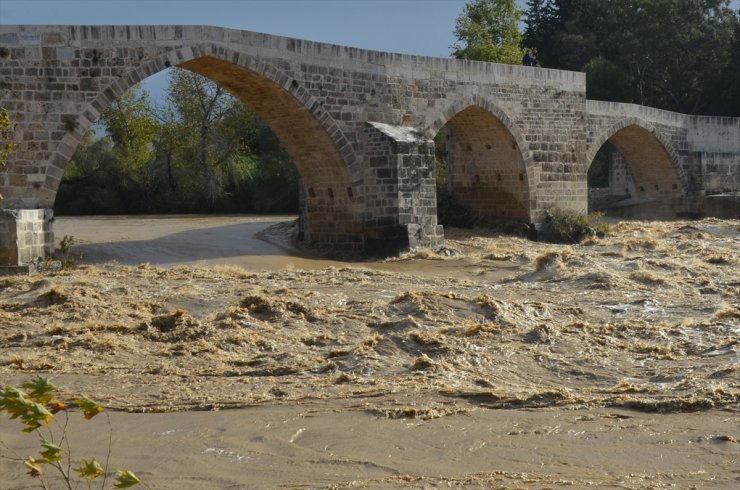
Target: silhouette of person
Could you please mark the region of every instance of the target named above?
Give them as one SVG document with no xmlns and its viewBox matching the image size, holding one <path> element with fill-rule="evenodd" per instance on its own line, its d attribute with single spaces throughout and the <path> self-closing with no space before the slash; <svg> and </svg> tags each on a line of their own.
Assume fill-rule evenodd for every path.
<svg viewBox="0 0 740 490">
<path fill-rule="evenodd" d="M 522 60 L 522 64 L 526 66 L 535 66 L 536 64 L 536 59 L 534 55 L 531 50 L 528 50 L 525 54 Z"/>
</svg>

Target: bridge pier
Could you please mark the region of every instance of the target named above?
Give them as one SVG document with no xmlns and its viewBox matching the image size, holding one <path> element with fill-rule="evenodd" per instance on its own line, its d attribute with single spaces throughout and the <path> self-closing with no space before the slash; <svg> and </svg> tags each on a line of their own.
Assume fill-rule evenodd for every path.
<svg viewBox="0 0 740 490">
<path fill-rule="evenodd" d="M 368 122 L 365 127 L 365 156 L 367 164 L 365 175 L 365 205 L 369 215 L 365 222 L 365 255 L 392 256 L 415 247 L 433 247 L 443 242 L 443 230 L 437 221 L 434 143 L 413 128 L 374 122 Z"/>
<path fill-rule="evenodd" d="M 54 242 L 52 228 L 53 213 L 51 209 L 0 209 L 0 264 L 8 266 L 20 266 L 50 255 L 54 252 Z"/>
</svg>

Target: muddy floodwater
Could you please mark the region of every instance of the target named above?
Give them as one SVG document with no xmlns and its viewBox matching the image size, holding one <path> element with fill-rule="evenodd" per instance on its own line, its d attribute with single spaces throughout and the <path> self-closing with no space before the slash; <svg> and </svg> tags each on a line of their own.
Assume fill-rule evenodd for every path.
<svg viewBox="0 0 740 490">
<path fill-rule="evenodd" d="M 105 404 L 112 425 L 112 466 L 130 468 L 152 488 L 176 489 L 307 488 L 499 488 L 740 489 L 740 221 L 720 220 L 615 223 L 609 236 L 575 245 L 544 244 L 482 230 L 446 229 L 446 246 L 439 254 L 425 251 L 386 261 L 348 263 L 317 258 L 291 247 L 292 217 L 57 218 L 56 237 L 75 236 L 70 255 L 78 264 L 60 271 L 0 279 L 0 383 L 18 384 L 38 374 L 49 377 L 70 398 L 82 393 Z M 21 434 L 19 422 L 1 418 L 0 489 L 22 489 L 34 484 L 20 464 L 7 458 L 9 447 L 22 457 L 37 454 L 37 440 Z M 71 413 L 68 430 L 75 456 L 105 458 L 108 446 L 108 423 Z"/>
</svg>

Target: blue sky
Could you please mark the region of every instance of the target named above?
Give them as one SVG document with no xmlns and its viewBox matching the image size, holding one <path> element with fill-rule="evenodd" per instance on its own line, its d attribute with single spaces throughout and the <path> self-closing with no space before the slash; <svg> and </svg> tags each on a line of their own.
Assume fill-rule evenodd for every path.
<svg viewBox="0 0 740 490">
<path fill-rule="evenodd" d="M 122 0 L 0 0 L 0 24 L 203 24 L 242 29 L 377 50 L 446 57 L 454 40 L 453 32 L 455 19 L 462 11 L 466 0 Z"/>
</svg>

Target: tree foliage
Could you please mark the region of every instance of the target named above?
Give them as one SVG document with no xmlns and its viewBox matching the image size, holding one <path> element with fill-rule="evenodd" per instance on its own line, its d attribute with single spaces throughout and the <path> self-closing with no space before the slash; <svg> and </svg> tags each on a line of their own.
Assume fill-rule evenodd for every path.
<svg viewBox="0 0 740 490">
<path fill-rule="evenodd" d="M 208 79 L 186 70 L 172 69 L 166 97 L 162 105 L 156 108 L 145 91 L 137 86 L 125 94 L 102 114 L 101 121 L 106 136 L 99 137 L 100 130 L 88 132 L 68 166 L 58 194 L 56 209 L 59 214 L 175 212 L 292 212 L 297 210 L 299 176 L 289 157 L 272 131 L 239 101 Z"/>
<path fill-rule="evenodd" d="M 539 49 L 541 63 L 546 67 L 587 71 L 589 98 L 637 103 L 692 114 L 740 115 L 738 97 L 740 93 L 738 23 L 739 12 L 733 12 L 727 0 L 614 0 L 607 2 L 599 0 L 528 0 L 525 12 L 525 44 Z"/>
<path fill-rule="evenodd" d="M 100 116 L 113 145 L 113 150 L 118 160 L 123 166 L 122 171 L 130 178 L 145 192 L 149 190 L 148 166 L 153 156 L 153 149 L 150 143 L 156 131 L 156 123 L 152 110 L 149 94 L 137 84 L 126 92 L 117 100 L 112 103 Z"/>
<path fill-rule="evenodd" d="M 452 46 L 453 56 L 459 59 L 476 60 L 512 64 L 520 64 L 522 59 L 521 36 L 518 25 L 521 13 L 516 6 L 514 0 L 473 0 L 465 5 L 463 13 L 457 18 L 454 33 L 458 42 Z"/>
</svg>

